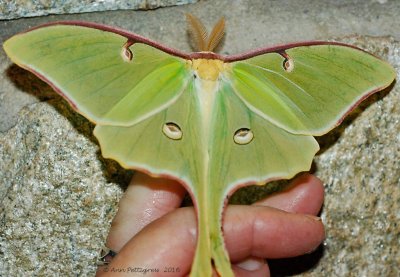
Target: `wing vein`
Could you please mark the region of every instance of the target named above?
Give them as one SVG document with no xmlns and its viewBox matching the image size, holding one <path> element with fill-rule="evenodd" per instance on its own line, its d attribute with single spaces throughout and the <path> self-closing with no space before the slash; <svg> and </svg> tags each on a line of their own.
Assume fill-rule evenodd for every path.
<svg viewBox="0 0 400 277">
<path fill-rule="evenodd" d="M 296 83 L 289 79 L 283 75 L 273 70 L 266 68 L 253 64 L 245 62 L 241 62 L 243 63 L 256 68 L 269 72 L 278 76 L 282 78 L 286 81 L 287 81 L 296 87 L 308 96 L 314 99 L 314 96 L 309 94 L 308 92 Z"/>
</svg>

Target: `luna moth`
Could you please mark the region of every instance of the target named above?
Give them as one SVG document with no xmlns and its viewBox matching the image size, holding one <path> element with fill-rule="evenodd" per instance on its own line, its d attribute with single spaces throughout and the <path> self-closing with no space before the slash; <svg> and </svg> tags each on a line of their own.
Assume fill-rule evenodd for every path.
<svg viewBox="0 0 400 277">
<path fill-rule="evenodd" d="M 335 42 L 304 42 L 259 49 L 244 54 L 224 56 L 213 52 L 223 35 L 224 21 L 220 20 L 209 36 L 200 21 L 189 15 L 188 19 L 192 24 L 199 52 L 186 53 L 161 45 L 154 41 L 124 30 L 94 23 L 75 21 L 55 22 L 39 26 L 14 36 L 4 43 L 4 49 L 13 62 L 30 71 L 49 84 L 66 99 L 75 110 L 96 124 L 94 133 L 99 142 L 103 156 L 118 161 L 123 167 L 137 170 L 156 176 L 176 179 L 188 190 L 197 212 L 198 228 L 197 246 L 190 276 L 211 276 L 213 265 L 221 276 L 233 276 L 221 229 L 223 211 L 229 197 L 237 188 L 252 184 L 260 185 L 276 179 L 289 179 L 299 172 L 308 170 L 319 147 L 314 137 L 325 134 L 338 125 L 351 110 L 366 97 L 390 85 L 395 77 L 395 71 L 389 64 L 356 47 Z"/>
</svg>

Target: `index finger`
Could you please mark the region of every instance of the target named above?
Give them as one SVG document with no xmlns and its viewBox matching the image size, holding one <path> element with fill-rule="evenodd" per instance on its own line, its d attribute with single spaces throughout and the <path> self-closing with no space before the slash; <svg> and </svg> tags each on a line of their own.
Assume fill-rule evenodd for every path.
<svg viewBox="0 0 400 277">
<path fill-rule="evenodd" d="M 310 214 L 317 215 L 320 210 L 324 200 L 324 190 L 323 183 L 320 179 L 309 173 L 304 173 L 293 180 L 289 187 L 254 203 L 253 205 L 268 206 L 283 210 L 287 212 Z"/>
</svg>

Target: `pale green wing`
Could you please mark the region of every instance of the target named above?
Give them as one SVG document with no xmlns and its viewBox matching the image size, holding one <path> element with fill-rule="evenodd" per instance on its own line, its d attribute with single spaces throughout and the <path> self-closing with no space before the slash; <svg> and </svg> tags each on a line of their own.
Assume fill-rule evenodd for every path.
<svg viewBox="0 0 400 277">
<path fill-rule="evenodd" d="M 16 64 L 33 72 L 50 84 L 64 96 L 76 110 L 95 123 L 128 126 L 158 112 L 175 101 L 183 91 L 185 85 L 186 69 L 184 59 L 172 56 L 146 44 L 134 43 L 129 49 L 124 46 L 129 39 L 118 34 L 81 26 L 59 25 L 52 25 L 27 32 L 15 36 L 5 42 L 4 48 L 8 55 Z M 133 56 L 129 59 L 129 50 Z"/>
<path fill-rule="evenodd" d="M 265 184 L 265 180 L 280 179 L 289 179 L 299 172 L 309 170 L 313 158 L 319 147 L 313 136 L 292 134 L 268 121 L 248 108 L 235 93 L 232 85 L 227 82 L 223 81 L 217 96 L 213 118 L 213 134 L 210 138 L 210 170 L 212 182 L 219 184 L 224 183 L 228 185 L 228 191 L 240 184 Z M 238 131 L 245 129 L 252 135 L 251 141 L 237 142 Z"/>
<path fill-rule="evenodd" d="M 228 195 L 241 186 L 253 184 L 261 185 L 271 180 L 278 179 L 289 179 L 299 172 L 309 170 L 315 153 L 319 150 L 319 146 L 312 136 L 292 134 L 269 122 L 248 108 L 235 93 L 229 81 L 223 80 L 216 95 L 211 123 L 209 140 L 208 144 L 209 152 L 208 176 L 207 187 L 202 188 L 205 199 L 199 198 L 200 214 L 202 206 L 208 213 L 208 219 L 211 256 L 216 267 L 221 276 L 232 276 L 230 270 L 230 263 L 225 248 L 222 231 L 221 215 Z M 251 133 L 252 138 L 237 138 L 244 129 Z M 195 261 L 194 265 L 195 273 L 204 263 Z M 203 250 L 199 246 L 196 258 L 200 260 L 205 255 L 199 251 Z M 200 230 L 208 230 L 203 226 L 200 221 L 199 226 Z"/>
<path fill-rule="evenodd" d="M 139 169 L 154 175 L 161 175 L 171 177 L 183 181 L 190 191 L 196 191 L 196 186 L 203 171 L 203 161 L 200 157 L 204 155 L 203 140 L 199 127 L 201 120 L 199 117 L 199 108 L 193 86 L 193 82 L 189 82 L 181 96 L 176 102 L 166 109 L 146 119 L 141 122 L 128 127 L 107 125 L 96 125 L 94 133 L 98 139 L 102 150 L 102 155 L 107 158 L 111 158 L 117 161 L 126 168 L 132 168 Z M 164 131 L 166 123 L 172 123 L 179 127 L 181 134 L 180 139 L 174 139 L 168 136 Z"/>
<path fill-rule="evenodd" d="M 295 47 L 278 53 L 267 53 L 244 60 L 232 63 L 232 80 L 235 91 L 251 110 L 273 123 L 290 132 L 300 134 L 320 135 L 327 132 L 337 125 L 351 108 L 372 93 L 382 89 L 390 84 L 395 76 L 395 71 L 389 64 L 367 53 L 348 46 L 327 44 Z"/>
<path fill-rule="evenodd" d="M 322 134 L 333 128 L 354 105 L 374 91 L 389 85 L 394 77 L 394 70 L 385 63 L 366 53 L 352 48 L 336 45 L 320 45 L 293 47 L 285 51 L 267 53 L 244 60 L 232 62 L 214 83 L 196 78 L 196 73 L 185 59 L 168 54 L 142 38 L 131 46 L 130 38 L 138 36 L 118 30 L 114 33 L 110 28 L 91 24 L 95 29 L 82 26 L 56 25 L 36 29 L 16 36 L 7 41 L 4 46 L 11 59 L 19 65 L 30 70 L 49 83 L 79 111 L 97 124 L 94 132 L 100 143 L 103 156 L 117 160 L 125 167 L 138 169 L 158 176 L 167 176 L 181 181 L 188 189 L 197 208 L 198 224 L 198 240 L 196 253 L 191 276 L 211 276 L 212 260 L 221 276 L 233 276 L 223 240 L 221 226 L 221 215 L 227 195 L 239 186 L 255 183 L 259 184 L 268 180 L 291 177 L 300 171 L 308 170 L 318 146 L 312 135 Z M 108 29 L 107 33 L 98 28 Z"/>
<path fill-rule="evenodd" d="M 198 230 L 199 234 L 196 254 L 191 276 L 211 276 L 211 259 L 222 276 L 232 276 L 229 259 L 225 250 L 221 227 L 221 216 L 227 194 L 237 185 L 263 183 L 267 180 L 291 177 L 297 173 L 309 169 L 314 155 L 319 148 L 313 136 L 294 135 L 270 123 L 250 110 L 235 93 L 228 82 L 222 81 L 217 92 L 210 121 L 206 125 L 202 115 L 199 95 L 206 92 L 198 90 L 195 78 L 186 88 L 183 94 L 174 104 L 157 114 L 135 125 L 129 127 L 97 125 L 94 132 L 100 143 L 103 156 L 115 159 L 127 168 L 138 168 L 153 174 L 168 176 L 181 180 L 190 191 L 198 212 Z M 253 140 L 244 146 L 234 142 L 234 135 L 240 128 L 249 128 L 254 134 Z M 171 139 L 162 132 L 165 123 L 175 123 L 183 134 L 180 139 Z"/>
</svg>

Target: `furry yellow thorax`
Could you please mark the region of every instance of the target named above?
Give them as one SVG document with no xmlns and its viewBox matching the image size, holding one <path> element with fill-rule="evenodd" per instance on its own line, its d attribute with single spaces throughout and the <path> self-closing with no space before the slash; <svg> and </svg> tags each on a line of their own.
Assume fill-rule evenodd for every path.
<svg viewBox="0 0 400 277">
<path fill-rule="evenodd" d="M 218 78 L 220 73 L 225 70 L 225 65 L 223 61 L 216 59 L 195 59 L 193 60 L 192 61 L 192 68 L 196 73 L 196 75 L 200 78 L 204 80 L 211 81 L 216 81 Z"/>
</svg>

